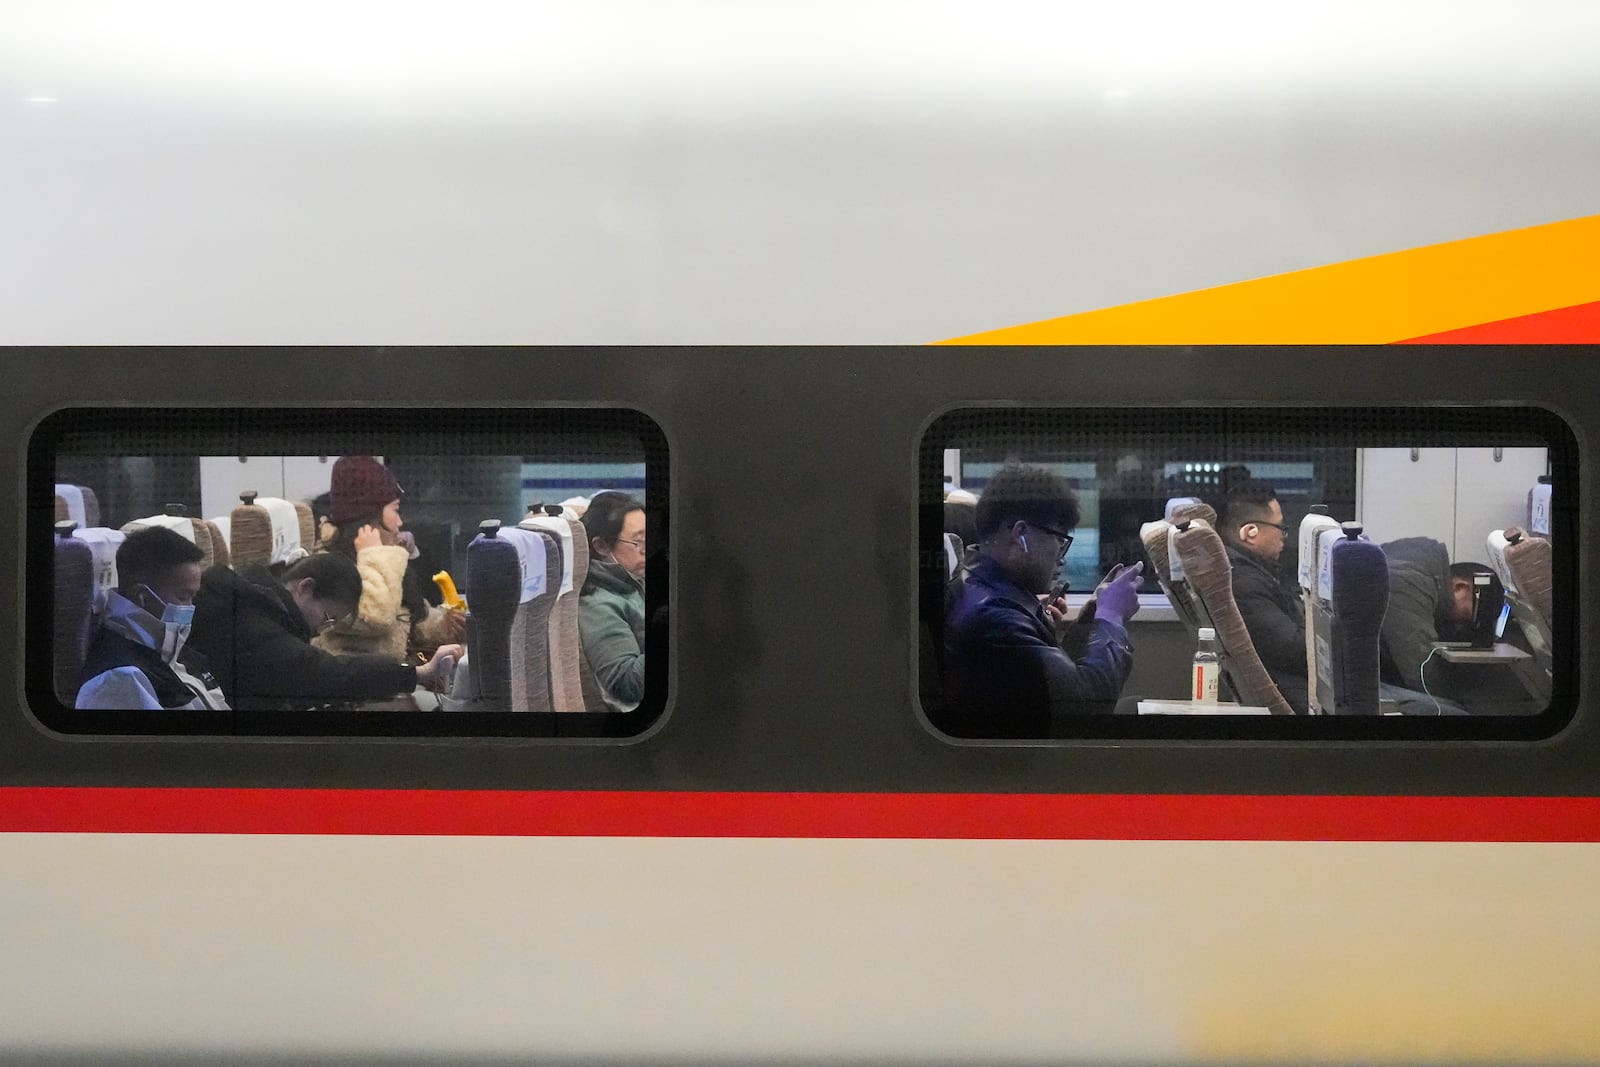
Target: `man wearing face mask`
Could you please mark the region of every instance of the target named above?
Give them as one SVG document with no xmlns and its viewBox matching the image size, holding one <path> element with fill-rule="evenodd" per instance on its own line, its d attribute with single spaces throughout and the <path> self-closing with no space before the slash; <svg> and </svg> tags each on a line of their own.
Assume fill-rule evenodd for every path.
<svg viewBox="0 0 1600 1067">
<path fill-rule="evenodd" d="M 118 588 L 110 592 L 86 660 L 85 681 L 77 696 L 76 708 L 100 710 L 228 710 L 228 705 L 201 657 L 185 649 L 193 623 L 193 599 L 201 584 L 203 554 L 195 544 L 170 529 L 155 527 L 131 533 L 117 551 Z"/>
</svg>

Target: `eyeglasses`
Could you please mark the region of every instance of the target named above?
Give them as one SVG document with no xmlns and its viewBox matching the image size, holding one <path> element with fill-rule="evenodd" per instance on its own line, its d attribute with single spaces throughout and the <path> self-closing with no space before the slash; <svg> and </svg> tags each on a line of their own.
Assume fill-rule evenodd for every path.
<svg viewBox="0 0 1600 1067">
<path fill-rule="evenodd" d="M 1050 527 L 1034 522 L 1028 524 L 1052 536 L 1062 543 L 1058 553 L 1058 559 L 1064 558 L 1074 540 L 1074 534 L 1060 532 Z"/>
<path fill-rule="evenodd" d="M 348 616 L 336 615 L 328 612 L 326 608 L 322 608 L 323 619 L 319 623 L 317 627 L 317 633 L 324 634 L 341 624 Z"/>
<path fill-rule="evenodd" d="M 1277 523 L 1265 520 L 1251 520 L 1249 524 L 1261 526 L 1269 526 L 1277 529 L 1281 532 L 1287 532 L 1287 527 L 1283 524 Z"/>
<path fill-rule="evenodd" d="M 642 540 L 630 540 L 618 538 L 615 543 L 624 544 L 628 544 L 636 548 L 641 554 L 645 552 L 646 545 L 646 541 Z"/>
</svg>

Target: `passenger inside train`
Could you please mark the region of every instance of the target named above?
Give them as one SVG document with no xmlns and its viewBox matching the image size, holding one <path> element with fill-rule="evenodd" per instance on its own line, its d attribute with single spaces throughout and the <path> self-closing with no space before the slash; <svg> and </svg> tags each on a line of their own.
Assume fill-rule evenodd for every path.
<svg viewBox="0 0 1600 1067">
<path fill-rule="evenodd" d="M 975 558 L 953 580 L 952 602 L 945 621 L 943 671 L 950 702 L 952 733 L 991 737 L 1054 737 L 1058 719 L 1113 709 L 1133 664 L 1126 623 L 1139 609 L 1136 591 L 1143 565 L 1116 566 L 1073 620 L 1056 579 L 1081 517 L 1076 497 L 1065 479 L 1040 467 L 1006 466 L 989 480 L 974 512 Z"/>
<path fill-rule="evenodd" d="M 977 430 L 925 452 L 925 463 L 942 463 L 943 494 L 935 501 L 924 493 L 924 536 L 939 540 L 924 553 L 922 706 L 931 725 L 958 738 L 1045 738 L 1080 735 L 1098 715 L 1529 716 L 1546 711 L 1553 693 L 1549 450 L 1542 447 L 1376 447 L 1330 443 L 1326 432 L 1297 446 L 1281 432 L 1211 434 L 1183 428 L 1131 436 L 1109 416 L 1102 431 L 1018 432 L 990 413 L 968 419 Z M 1115 600 L 1127 581 L 1130 603 Z"/>
<path fill-rule="evenodd" d="M 190 644 L 196 597 L 202 582 L 202 553 L 194 543 L 165 527 L 148 527 L 131 533 L 116 551 L 117 587 L 108 593 L 88 647 L 74 706 L 83 709 L 129 709 L 157 711 L 180 708 L 227 710 L 224 694 L 207 669 L 208 664 Z"/>
<path fill-rule="evenodd" d="M 605 716 L 637 710 L 647 693 L 645 462 L 609 447 L 598 460 L 519 456 L 150 456 L 60 455 L 56 460 L 55 697 L 64 707 L 97 711 L 367 712 L 420 711 L 587 713 Z"/>
</svg>

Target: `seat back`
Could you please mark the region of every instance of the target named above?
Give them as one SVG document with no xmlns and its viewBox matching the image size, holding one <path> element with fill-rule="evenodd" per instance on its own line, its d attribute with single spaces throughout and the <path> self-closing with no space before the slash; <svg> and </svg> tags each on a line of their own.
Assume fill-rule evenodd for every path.
<svg viewBox="0 0 1600 1067">
<path fill-rule="evenodd" d="M 292 506 L 296 515 L 299 538 L 298 543 L 300 548 L 309 553 L 316 548 L 319 540 L 316 520 L 312 509 L 309 503 L 302 501 L 293 501 Z"/>
<path fill-rule="evenodd" d="M 943 539 L 947 576 L 947 581 L 954 580 L 960 568 L 965 549 L 961 542 L 960 536 L 953 533 L 945 533 Z"/>
<path fill-rule="evenodd" d="M 585 531 L 581 522 L 566 518 L 561 507 L 555 506 L 556 515 L 530 513 L 518 526 L 522 529 L 542 531 L 552 536 L 555 547 L 560 554 L 560 576 L 555 602 L 549 617 L 550 686 L 552 710 L 558 712 L 580 712 L 586 710 L 582 681 L 582 645 L 579 627 L 578 599 L 587 576 L 589 555 Z"/>
<path fill-rule="evenodd" d="M 102 610 L 110 592 L 116 588 L 119 580 L 116 564 L 116 554 L 126 536 L 122 531 L 103 527 L 75 530 L 73 537 L 89 547 L 93 563 L 93 609 L 96 613 Z"/>
<path fill-rule="evenodd" d="M 184 516 L 180 505 L 169 505 L 166 514 L 150 516 L 130 521 L 121 527 L 123 534 L 130 534 L 146 528 L 162 527 L 175 531 L 197 545 L 202 554 L 201 567 L 209 567 L 217 562 L 212 533 L 205 520 Z"/>
<path fill-rule="evenodd" d="M 53 590 L 53 687 L 57 700 L 65 707 L 74 706 L 82 677 L 91 636 L 96 598 L 95 560 L 89 545 L 73 536 L 77 526 L 69 519 L 55 523 Z"/>
<path fill-rule="evenodd" d="M 1491 531 L 1487 542 L 1491 566 L 1500 578 L 1517 620 L 1537 660 L 1548 671 L 1551 665 L 1553 607 L 1552 542 L 1547 538 L 1530 536 L 1516 526 L 1503 531 Z"/>
<path fill-rule="evenodd" d="M 549 619 L 563 578 L 558 548 L 553 536 L 544 531 L 502 527 L 498 520 L 487 520 L 468 549 L 468 599 L 473 614 L 473 698 L 492 710 L 548 712 L 552 709 L 550 689 Z"/>
<path fill-rule="evenodd" d="M 1552 483 L 1542 477 L 1539 482 L 1528 492 L 1528 511 L 1526 531 L 1529 535 L 1547 538 L 1551 536 L 1551 513 Z"/>
<path fill-rule="evenodd" d="M 1337 529 L 1323 530 L 1319 535 L 1318 572 L 1312 627 L 1315 631 L 1317 676 L 1308 678 L 1308 701 L 1314 698 L 1322 713 L 1366 715 L 1379 715 L 1380 654 L 1381 626 L 1388 607 L 1389 573 L 1387 558 L 1379 545 L 1363 538 L 1361 523 L 1345 522 Z"/>
<path fill-rule="evenodd" d="M 1325 532 L 1339 530 L 1339 524 L 1331 518 L 1324 505 L 1314 505 L 1310 513 L 1303 518 L 1299 528 L 1297 565 L 1299 586 L 1305 615 L 1305 637 L 1309 708 L 1312 714 L 1331 713 L 1332 707 L 1324 709 L 1318 699 L 1314 680 L 1318 677 L 1319 665 L 1318 647 L 1315 635 L 1315 605 L 1317 601 L 1318 558 L 1321 535 Z"/>
<path fill-rule="evenodd" d="M 214 517 L 206 520 L 213 533 L 213 547 L 215 552 L 219 542 L 226 550 L 229 556 L 228 565 L 232 566 L 231 535 L 231 528 L 232 518 L 230 514 Z"/>
<path fill-rule="evenodd" d="M 1233 594 L 1231 565 L 1221 538 L 1207 521 L 1196 519 L 1184 519 L 1175 526 L 1170 538 L 1171 545 L 1184 570 L 1186 581 L 1209 619 L 1223 650 L 1223 667 L 1235 691 L 1245 703 L 1267 707 L 1272 714 L 1293 715 L 1293 709 L 1276 686 L 1256 651 Z"/>
<path fill-rule="evenodd" d="M 302 541 L 302 520 L 297 505 L 280 498 L 261 497 L 255 492 L 240 493 L 240 505 L 235 507 L 230 516 L 229 546 L 234 566 L 251 563 L 269 566 L 293 561 L 308 552 Z"/>
<path fill-rule="evenodd" d="M 1194 636 L 1200 628 L 1212 625 L 1205 608 L 1189 585 L 1183 563 L 1171 541 L 1174 524 L 1196 520 L 1215 527 L 1216 512 L 1197 497 L 1171 498 L 1165 506 L 1167 518 L 1141 526 L 1140 536 L 1156 574 L 1157 580 L 1178 615 Z"/>
<path fill-rule="evenodd" d="M 1197 631 L 1199 625 L 1195 607 L 1186 585 L 1180 587 L 1174 578 L 1171 543 L 1172 525 L 1167 520 L 1163 519 L 1143 524 L 1140 530 L 1140 539 L 1150 560 L 1157 582 L 1181 621 L 1192 631 Z"/>
<path fill-rule="evenodd" d="M 98 527 L 101 521 L 98 500 L 93 490 L 87 487 L 70 484 L 57 483 L 54 487 L 56 499 L 56 521 L 72 520 L 79 529 Z"/>
<path fill-rule="evenodd" d="M 231 553 L 226 535 L 214 520 L 197 520 L 203 526 L 210 545 L 212 560 L 210 565 L 231 566 Z"/>
</svg>

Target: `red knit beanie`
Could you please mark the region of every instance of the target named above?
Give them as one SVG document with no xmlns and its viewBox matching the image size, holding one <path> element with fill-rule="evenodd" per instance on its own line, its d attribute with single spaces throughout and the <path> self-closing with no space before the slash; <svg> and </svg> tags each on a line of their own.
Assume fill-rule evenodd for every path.
<svg viewBox="0 0 1600 1067">
<path fill-rule="evenodd" d="M 372 456 L 341 456 L 335 463 L 331 473 L 330 504 L 330 520 L 336 525 L 351 521 L 381 510 L 388 504 L 402 497 L 403 491 L 389 470 Z"/>
</svg>

